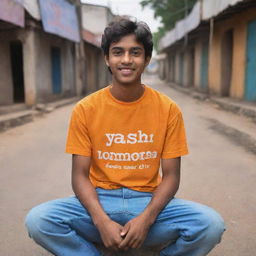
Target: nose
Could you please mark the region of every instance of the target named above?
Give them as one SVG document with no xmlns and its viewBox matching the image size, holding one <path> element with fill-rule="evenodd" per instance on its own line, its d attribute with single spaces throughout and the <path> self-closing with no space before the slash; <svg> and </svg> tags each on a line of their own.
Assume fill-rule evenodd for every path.
<svg viewBox="0 0 256 256">
<path fill-rule="evenodd" d="M 127 64 L 131 63 L 132 60 L 130 55 L 129 52 L 125 52 L 122 59 L 122 63 Z"/>
</svg>

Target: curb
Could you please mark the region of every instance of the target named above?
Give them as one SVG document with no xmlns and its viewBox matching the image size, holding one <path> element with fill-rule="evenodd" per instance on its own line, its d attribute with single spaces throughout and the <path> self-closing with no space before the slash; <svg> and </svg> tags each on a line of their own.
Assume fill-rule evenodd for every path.
<svg viewBox="0 0 256 256">
<path fill-rule="evenodd" d="M 219 121 L 215 119 L 209 118 L 205 119 L 210 122 L 210 129 L 214 130 L 212 131 L 216 131 L 220 134 L 225 136 L 231 140 L 231 141 L 240 146 L 243 146 L 246 150 L 252 152 L 250 153 L 256 154 L 256 139 L 246 133 L 239 130 L 230 126 L 226 125 Z"/>
<path fill-rule="evenodd" d="M 29 122 L 33 121 L 33 112 L 32 110 L 28 110 L 26 111 L 21 111 L 16 113 L 5 115 L 7 116 L 6 118 L 4 114 L 2 117 L 0 115 L 0 132 L 6 131 L 8 128 L 19 126 Z"/>
<path fill-rule="evenodd" d="M 222 109 L 251 119 L 256 124 L 256 105 L 251 104 L 246 102 L 236 102 L 227 98 L 223 98 L 211 97 L 207 94 L 195 91 L 189 88 L 183 88 L 171 82 L 171 87 L 196 99 L 203 101 L 207 101 L 212 102 L 218 105 Z M 211 129 L 228 138 L 235 144 L 244 147 L 248 151 L 256 155 L 256 132 L 254 137 L 243 131 L 233 127 L 225 124 L 217 119 L 208 118 L 206 119 L 210 124 L 210 129 Z"/>
<path fill-rule="evenodd" d="M 44 104 L 38 104 L 31 109 L 29 110 L 18 111 L 11 113 L 4 114 L 0 115 L 0 132 L 3 132 L 11 128 L 25 124 L 29 122 L 33 121 L 35 116 L 40 116 L 51 112 L 58 108 L 68 105 L 72 104 L 78 101 L 82 97 L 73 97 L 73 98 L 61 100 L 52 103 Z"/>
<path fill-rule="evenodd" d="M 250 104 L 244 103 L 240 103 L 226 102 L 224 101 L 226 100 L 213 97 L 214 98 L 210 98 L 211 101 L 217 104 L 223 109 L 233 113 L 241 115 L 249 118 L 256 123 L 256 105 L 254 106 L 250 106 Z"/>
<path fill-rule="evenodd" d="M 211 96 L 209 94 L 196 91 L 191 88 L 189 88 L 181 87 L 174 83 L 169 83 L 171 87 L 178 90 L 179 91 L 191 96 L 196 99 L 204 101 L 208 100 L 218 105 L 224 110 L 237 114 L 250 118 L 252 121 L 256 123 L 256 104 L 242 101 L 231 100 L 230 98 L 221 97 Z"/>
</svg>

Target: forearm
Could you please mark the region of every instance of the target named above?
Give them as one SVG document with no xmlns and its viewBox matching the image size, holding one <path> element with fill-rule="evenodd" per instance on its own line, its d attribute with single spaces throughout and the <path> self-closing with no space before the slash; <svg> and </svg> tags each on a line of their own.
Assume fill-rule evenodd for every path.
<svg viewBox="0 0 256 256">
<path fill-rule="evenodd" d="M 75 194 L 78 198 L 83 206 L 84 206 L 91 216 L 94 223 L 97 227 L 100 223 L 104 223 L 104 221 L 109 220 L 108 216 L 105 212 L 100 203 L 96 191 L 89 178 L 83 175 L 78 175 L 74 177 L 72 177 L 72 184 L 73 190 Z"/>
<path fill-rule="evenodd" d="M 171 175 L 166 177 L 165 177 L 154 192 L 152 198 L 150 202 L 142 214 L 146 216 L 151 224 L 153 224 L 153 223 L 161 211 L 172 198 L 173 198 L 177 191 L 179 187 L 179 177 L 174 177 Z"/>
</svg>

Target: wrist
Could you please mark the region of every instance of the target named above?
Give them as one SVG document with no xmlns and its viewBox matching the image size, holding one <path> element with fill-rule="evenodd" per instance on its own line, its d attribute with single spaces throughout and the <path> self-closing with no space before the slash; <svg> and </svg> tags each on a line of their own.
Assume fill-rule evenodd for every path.
<svg viewBox="0 0 256 256">
<path fill-rule="evenodd" d="M 102 215 L 98 215 L 94 217 L 92 217 L 94 225 L 98 228 L 101 227 L 101 226 L 107 224 L 105 223 L 111 220 L 108 216 L 109 215 L 103 214 Z"/>
<path fill-rule="evenodd" d="M 140 215 L 143 216 L 145 220 L 150 226 L 154 223 L 157 216 L 156 214 L 156 216 L 147 209 Z"/>
</svg>

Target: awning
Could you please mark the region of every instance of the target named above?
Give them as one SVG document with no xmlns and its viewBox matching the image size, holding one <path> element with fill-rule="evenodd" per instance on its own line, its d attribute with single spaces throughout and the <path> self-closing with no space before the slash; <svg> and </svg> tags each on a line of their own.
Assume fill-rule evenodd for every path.
<svg viewBox="0 0 256 256">
<path fill-rule="evenodd" d="M 170 45 L 184 37 L 185 35 L 199 26 L 200 22 L 200 6 L 201 8 L 200 2 L 197 2 L 190 13 L 187 17 L 181 20 L 176 23 L 175 28 L 168 32 L 166 34 L 159 42 L 159 50 L 161 50 L 170 46 Z"/>
<path fill-rule="evenodd" d="M 243 0 L 205 0 L 203 1 L 202 2 L 202 18 L 203 20 L 207 20 L 217 15 L 226 9 L 230 6 L 237 4 L 238 2 L 242 2 Z"/>
<path fill-rule="evenodd" d="M 76 42 L 80 42 L 79 26 L 77 14 L 76 7 L 65 0 L 39 0 L 40 6 L 41 16 L 44 30 L 47 32 L 58 35 L 65 38 Z"/>
<path fill-rule="evenodd" d="M 90 43 L 97 47 L 101 47 L 101 41 L 102 35 L 100 34 L 95 34 L 87 30 L 83 29 L 83 38 L 85 41 Z"/>
<path fill-rule="evenodd" d="M 41 18 L 39 7 L 38 0 L 23 0 L 23 5 L 26 10 L 34 19 L 38 20 L 42 19 Z"/>
<path fill-rule="evenodd" d="M 25 20 L 24 9 L 22 5 L 22 0 L 1 0 L 0 3 L 0 19 L 19 26 L 22 27 L 26 26 L 25 25 Z"/>
</svg>

